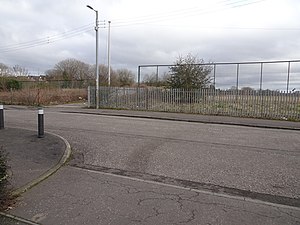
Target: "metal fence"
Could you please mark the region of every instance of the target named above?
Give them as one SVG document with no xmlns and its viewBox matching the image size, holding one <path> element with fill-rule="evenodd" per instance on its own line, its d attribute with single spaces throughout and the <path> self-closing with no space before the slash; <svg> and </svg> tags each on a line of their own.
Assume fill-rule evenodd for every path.
<svg viewBox="0 0 300 225">
<path fill-rule="evenodd" d="M 242 117 L 294 120 L 300 120 L 300 92 L 295 92 L 273 91 L 267 90 L 263 91 L 247 90 L 230 90 L 208 89 L 187 90 L 181 89 L 168 89 L 152 87 L 150 88 L 100 87 L 100 102 L 99 104 L 100 108 L 125 109 L 136 110 L 144 110 L 170 112 L 175 112 L 190 113 L 206 115 L 218 115 Z M 89 107 L 95 107 L 95 87 L 89 87 L 88 92 L 88 99 Z"/>
<path fill-rule="evenodd" d="M 279 90 L 288 92 L 294 89 L 299 91 L 300 87 L 300 60 L 287 60 L 285 61 L 272 61 L 250 62 L 217 63 L 213 63 L 195 64 L 211 68 L 211 72 L 209 75 L 212 82 L 211 84 L 217 89 L 230 89 L 234 88 L 238 90 L 244 87 L 249 87 L 256 90 L 263 90 L 267 89 L 274 90 Z M 147 83 L 147 80 L 152 79 L 158 86 L 160 82 L 170 71 L 170 67 L 174 67 L 176 65 L 140 65 L 138 68 L 138 84 Z"/>
</svg>

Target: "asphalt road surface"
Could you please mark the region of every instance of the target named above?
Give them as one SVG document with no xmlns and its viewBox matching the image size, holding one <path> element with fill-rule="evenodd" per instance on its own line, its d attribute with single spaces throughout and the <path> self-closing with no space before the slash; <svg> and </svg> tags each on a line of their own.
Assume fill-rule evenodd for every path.
<svg viewBox="0 0 300 225">
<path fill-rule="evenodd" d="M 198 206 L 197 210 L 193 211 L 190 204 L 205 202 L 210 195 L 200 198 L 199 193 L 217 193 L 234 197 L 222 199 L 222 203 L 210 203 L 220 206 L 219 210 L 207 212 L 206 216 L 213 214 L 217 216 L 224 212 L 226 204 L 233 205 L 236 210 L 245 204 L 231 200 L 237 198 L 251 197 L 272 205 L 247 206 L 257 211 L 251 216 L 239 215 L 246 218 L 243 224 L 261 224 L 262 220 L 253 221 L 254 214 L 268 215 L 269 218 L 278 218 L 278 224 L 298 224 L 300 215 L 298 210 L 282 213 L 286 215 L 290 215 L 289 219 L 273 212 L 274 207 L 272 203 L 299 208 L 300 186 L 300 144 L 299 131 L 271 129 L 223 125 L 135 118 L 128 118 L 113 116 L 104 116 L 62 112 L 55 108 L 47 108 L 45 112 L 45 129 L 63 136 L 70 142 L 73 152 L 73 159 L 69 168 L 59 173 L 62 177 L 66 170 L 78 171 L 78 176 L 85 177 L 82 173 L 88 173 L 92 176 L 104 176 L 104 174 L 118 174 L 109 179 L 126 179 L 126 184 L 118 186 L 127 189 L 126 185 L 137 185 L 134 179 L 162 183 L 170 186 L 150 188 L 156 184 L 143 183 L 142 187 L 135 189 L 144 188 L 151 197 L 145 199 L 151 200 L 136 200 L 139 204 L 150 201 L 159 201 L 165 209 L 172 206 L 182 209 L 189 209 L 186 217 L 186 224 L 193 222 L 200 210 L 208 210 L 211 204 Z M 6 126 L 36 129 L 37 114 L 36 110 L 10 107 L 5 112 Z M 170 191 L 171 187 L 190 188 L 201 191 L 195 192 L 183 193 L 177 190 Z M 151 206 L 152 213 L 148 218 L 157 219 L 152 214 L 160 216 L 160 209 Z M 216 224 L 206 220 L 202 218 L 202 224 Z M 238 221 L 225 220 L 227 224 L 231 221 L 233 225 Z M 116 208 L 122 208 L 127 206 L 117 205 Z M 181 204 L 180 199 L 188 205 Z"/>
</svg>

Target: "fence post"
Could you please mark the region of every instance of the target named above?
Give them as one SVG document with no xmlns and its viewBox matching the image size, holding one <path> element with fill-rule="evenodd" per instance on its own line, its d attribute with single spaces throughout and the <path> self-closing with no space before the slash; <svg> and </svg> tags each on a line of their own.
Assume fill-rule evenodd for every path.
<svg viewBox="0 0 300 225">
<path fill-rule="evenodd" d="M 44 136 L 44 111 L 43 109 L 39 109 L 38 112 L 38 138 L 43 138 Z"/>
<path fill-rule="evenodd" d="M 89 85 L 87 90 L 88 94 L 88 108 L 92 107 L 91 106 L 91 88 Z"/>
<path fill-rule="evenodd" d="M 288 95 L 289 89 L 290 75 L 291 62 L 289 60 L 288 64 L 287 77 L 287 85 L 286 90 Z"/>
<path fill-rule="evenodd" d="M 4 129 L 4 108 L 3 104 L 0 104 L 0 129 Z"/>
<path fill-rule="evenodd" d="M 149 100 L 148 91 L 148 87 L 146 87 L 145 92 L 145 102 L 146 106 L 145 109 L 148 110 L 149 110 Z"/>
</svg>

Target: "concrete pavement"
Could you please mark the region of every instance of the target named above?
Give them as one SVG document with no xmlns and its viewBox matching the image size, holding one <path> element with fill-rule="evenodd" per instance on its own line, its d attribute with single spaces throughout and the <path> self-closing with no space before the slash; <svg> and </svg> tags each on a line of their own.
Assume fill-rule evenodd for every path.
<svg viewBox="0 0 300 225">
<path fill-rule="evenodd" d="M 55 173 L 66 161 L 69 157 L 71 152 L 70 147 L 66 141 L 66 140 L 59 136 L 47 133 L 44 138 L 38 138 L 35 131 L 17 128 L 5 128 L 4 130 L 0 130 L 0 145 L 7 154 L 7 157 L 9 169 L 9 188 L 14 196 L 18 197 L 19 196 Z M 0 224 L 23 224 L 22 220 L 16 220 L 12 217 L 0 216 Z"/>
<path fill-rule="evenodd" d="M 235 125 L 252 127 L 267 128 L 283 129 L 294 130 L 300 130 L 300 122 L 287 121 L 283 118 L 282 120 L 271 120 L 252 118 L 243 118 L 237 117 L 219 116 L 203 115 L 195 114 L 173 113 L 163 112 L 141 111 L 124 110 L 96 109 L 89 109 L 83 104 L 69 104 L 67 105 L 63 105 L 51 106 L 47 108 L 49 109 L 54 108 L 59 111 L 66 113 L 75 113 L 86 114 L 99 115 L 118 116 L 136 118 L 157 119 L 174 121 L 193 122 L 213 124 Z"/>
<path fill-rule="evenodd" d="M 41 224 L 50 225 L 144 225 L 166 225 L 171 224 L 178 225 L 182 224 L 189 225 L 225 224 L 238 225 L 278 225 L 297 225 L 300 221 L 300 209 L 256 202 L 252 202 L 220 195 L 182 188 L 155 182 L 144 181 L 100 172 L 93 170 L 88 170 L 67 166 L 60 170 L 56 174 L 24 194 L 19 206 L 8 213 L 26 218 Z"/>
</svg>

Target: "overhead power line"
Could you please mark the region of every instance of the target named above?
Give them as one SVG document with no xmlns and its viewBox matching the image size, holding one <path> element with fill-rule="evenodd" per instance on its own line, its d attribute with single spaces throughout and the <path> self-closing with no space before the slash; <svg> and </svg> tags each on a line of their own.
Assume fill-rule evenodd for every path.
<svg viewBox="0 0 300 225">
<path fill-rule="evenodd" d="M 12 44 L 4 46 L 0 46 L 0 52 L 2 53 L 16 51 L 30 48 L 38 46 L 46 45 L 51 43 L 66 39 L 85 33 L 88 31 L 92 31 L 93 28 L 91 24 L 89 24 L 70 30 L 55 35 L 49 36 L 42 38 L 29 41 L 16 44 Z"/>
<path fill-rule="evenodd" d="M 200 7 L 186 8 L 183 9 L 170 11 L 167 13 L 162 12 L 157 14 L 148 15 L 140 17 L 136 17 L 125 19 L 115 19 L 111 27 L 122 27 L 155 23 L 173 19 L 176 18 L 197 16 L 226 10 L 240 7 L 244 7 L 252 4 L 256 4 L 267 0 L 222 0 L 217 2 L 209 7 L 203 8 Z M 93 30 L 93 22 L 85 25 L 60 33 L 42 38 L 20 43 L 16 44 L 12 44 L 4 46 L 0 46 L 0 52 L 3 53 L 11 52 L 50 44 L 59 41 L 71 38 L 85 33 Z M 300 30 L 300 28 L 255 28 L 233 27 L 201 27 L 204 29 L 248 29 L 271 30 Z M 103 26 L 99 28 L 108 28 L 102 25 Z M 156 24 L 156 26 L 163 26 L 165 25 L 160 25 Z"/>
<path fill-rule="evenodd" d="M 212 6 L 204 8 L 200 7 L 187 8 L 178 10 L 171 11 L 167 13 L 162 12 L 158 14 L 142 16 L 143 17 L 136 17 L 125 19 L 113 19 L 114 23 L 115 24 L 111 27 L 120 27 L 136 25 L 141 25 L 143 24 L 159 22 L 169 20 L 178 19 L 183 17 L 187 17 L 198 16 L 217 12 L 235 8 L 247 6 L 252 4 L 256 4 L 267 0 L 225 0 L 217 2 Z"/>
</svg>

